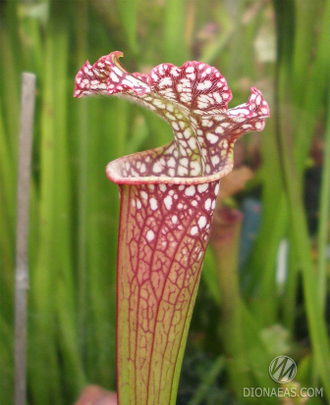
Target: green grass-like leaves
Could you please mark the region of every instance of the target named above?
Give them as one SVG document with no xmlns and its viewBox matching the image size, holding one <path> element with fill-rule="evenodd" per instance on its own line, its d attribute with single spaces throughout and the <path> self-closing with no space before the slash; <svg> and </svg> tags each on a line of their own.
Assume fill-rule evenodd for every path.
<svg viewBox="0 0 330 405">
<path fill-rule="evenodd" d="M 208 251 L 204 265 L 202 291 L 220 311 L 212 315 L 210 330 L 202 330 L 203 322 L 192 321 L 193 336 L 201 336 L 188 341 L 188 352 L 195 350 L 208 351 L 216 360 L 191 399 L 191 405 L 211 400 L 212 386 L 217 384 L 229 394 L 242 365 L 247 365 L 243 378 L 254 386 L 272 386 L 267 367 L 275 355 L 267 344 L 271 335 L 280 350 L 285 350 L 298 364 L 297 381 L 306 386 L 323 386 L 326 400 L 330 401 L 329 371 L 330 358 L 327 332 L 326 304 L 329 293 L 329 260 L 326 255 L 329 244 L 330 180 L 330 70 L 330 0 L 302 1 L 247 2 L 199 1 L 183 2 L 171 0 L 165 2 L 85 0 L 65 3 L 51 0 L 41 3 L 8 1 L 0 3 L 0 339 L 0 405 L 13 402 L 13 310 L 18 134 L 21 71 L 31 71 L 37 73 L 37 85 L 30 213 L 30 288 L 28 292 L 28 382 L 29 404 L 44 405 L 73 403 L 85 384 L 94 383 L 115 390 L 115 305 L 116 255 L 119 203 L 117 187 L 107 180 L 104 170 L 107 163 L 120 156 L 166 143 L 171 137 L 170 128 L 151 114 L 118 99 L 73 100 L 74 75 L 87 58 L 91 61 L 114 50 L 122 50 L 126 57 L 123 62 L 131 71 L 146 71 L 161 62 L 179 64 L 194 59 L 214 64 L 227 79 L 236 99 L 245 99 L 252 84 L 261 89 L 271 108 L 271 117 L 258 141 L 261 164 L 251 185 L 253 194 L 261 195 L 262 211 L 261 224 L 247 262 L 239 270 L 237 262 L 218 277 L 222 264 Z M 323 164 L 317 236 L 308 232 L 303 198 L 304 173 L 315 135 L 324 136 Z M 281 286 L 276 279 L 278 246 L 282 240 L 288 240 L 287 275 Z M 267 32 L 272 32 L 278 43 L 276 60 L 260 60 L 255 40 L 264 38 L 268 51 L 271 45 Z M 230 298 L 237 303 L 233 318 L 225 319 L 221 314 L 228 306 Z M 196 319 L 205 320 L 210 315 L 204 307 L 196 305 Z M 249 403 L 237 390 L 235 394 L 238 403 Z M 244 142 L 250 148 L 254 135 L 249 135 Z M 264 398 L 263 404 L 275 402 Z"/>
</svg>

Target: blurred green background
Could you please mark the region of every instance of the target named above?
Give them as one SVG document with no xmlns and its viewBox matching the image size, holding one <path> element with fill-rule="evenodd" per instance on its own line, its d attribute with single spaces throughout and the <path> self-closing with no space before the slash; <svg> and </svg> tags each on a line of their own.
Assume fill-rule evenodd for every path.
<svg viewBox="0 0 330 405">
<path fill-rule="evenodd" d="M 281 404 L 283 400 L 276 398 L 243 398 L 243 387 L 277 387 L 268 376 L 269 362 L 278 355 L 290 355 L 298 364 L 297 382 L 301 387 L 323 387 L 323 398 L 309 398 L 308 404 L 330 404 L 329 304 L 330 122 L 330 0 L 124 0 L 0 1 L 0 401 L 1 405 L 13 403 L 13 318 L 18 134 L 19 128 L 21 72 L 28 71 L 37 74 L 37 84 L 30 213 L 30 288 L 28 292 L 28 400 L 31 405 L 72 404 L 86 384 L 93 383 L 115 390 L 115 298 L 116 254 L 119 202 L 117 186 L 107 181 L 105 165 L 117 157 L 163 144 L 172 138 L 169 126 L 150 113 L 121 99 L 111 98 L 73 99 L 74 77 L 87 58 L 91 63 L 116 49 L 124 52 L 123 64 L 128 70 L 148 73 L 153 66 L 166 61 L 181 66 L 186 60 L 201 60 L 215 66 L 225 76 L 233 94 L 232 107 L 245 102 L 252 86 L 259 88 L 270 105 L 271 115 L 262 134 L 248 134 L 237 146 L 236 165 L 248 164 L 256 173 L 244 191 L 225 202 L 244 212 L 240 254 L 229 268 L 209 250 L 206 256 L 200 289 L 188 342 L 179 391 L 178 404 Z"/>
</svg>

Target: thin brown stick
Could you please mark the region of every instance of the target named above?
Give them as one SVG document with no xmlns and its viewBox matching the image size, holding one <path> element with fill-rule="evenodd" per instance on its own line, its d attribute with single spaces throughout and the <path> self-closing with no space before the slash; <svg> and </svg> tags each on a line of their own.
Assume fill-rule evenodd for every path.
<svg viewBox="0 0 330 405">
<path fill-rule="evenodd" d="M 29 208 L 29 196 L 31 165 L 31 157 L 33 130 L 33 122 L 35 98 L 36 75 L 23 72 L 22 77 L 21 115 L 19 148 L 19 157 L 17 203 L 16 247 L 15 299 L 15 352 L 14 356 L 15 360 L 15 405 L 26 405 L 26 351 L 27 329 L 27 307 L 26 298 L 29 281 L 28 266 L 28 230 Z"/>
</svg>

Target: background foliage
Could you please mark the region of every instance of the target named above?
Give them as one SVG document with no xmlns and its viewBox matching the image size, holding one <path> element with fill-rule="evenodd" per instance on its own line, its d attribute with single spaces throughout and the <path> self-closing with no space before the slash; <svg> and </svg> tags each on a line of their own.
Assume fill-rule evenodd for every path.
<svg viewBox="0 0 330 405">
<path fill-rule="evenodd" d="M 117 187 L 106 179 L 104 168 L 109 161 L 125 154 L 161 145 L 171 139 L 170 128 L 151 114 L 118 99 L 73 99 L 74 76 L 87 58 L 92 62 L 114 50 L 122 50 L 126 57 L 123 62 L 129 70 L 146 72 L 159 63 L 170 62 L 179 66 L 187 60 L 202 60 L 217 67 L 226 78 L 233 92 L 235 106 L 245 101 L 252 85 L 261 89 L 271 108 L 271 117 L 263 134 L 249 134 L 238 147 L 237 162 L 249 164 L 257 173 L 245 191 L 229 202 L 244 211 L 239 268 L 223 268 L 208 250 L 185 360 L 178 401 L 186 404 L 281 403 L 277 398 L 250 399 L 242 397 L 242 387 L 272 387 L 267 367 L 274 356 L 287 354 L 298 362 L 297 382 L 302 386 L 324 387 L 325 402 L 330 402 L 329 307 L 329 252 L 330 172 L 330 49 L 330 1 L 254 0 L 139 0 L 19 1 L 7 0 L 0 3 L 0 331 L 0 404 L 11 404 L 13 394 L 13 294 L 14 290 L 16 186 L 21 71 L 37 73 L 37 89 L 30 219 L 30 269 L 28 351 L 28 375 L 29 403 L 34 405 L 71 404 L 86 383 L 95 383 L 115 390 L 115 280 L 117 231 L 119 204 Z M 238 311 L 228 320 L 224 315 L 232 298 Z M 234 274 L 239 275 L 238 284 L 225 282 Z M 312 398 L 307 403 L 322 404 L 322 399 Z M 239 338 L 231 345 L 226 335 Z"/>
</svg>

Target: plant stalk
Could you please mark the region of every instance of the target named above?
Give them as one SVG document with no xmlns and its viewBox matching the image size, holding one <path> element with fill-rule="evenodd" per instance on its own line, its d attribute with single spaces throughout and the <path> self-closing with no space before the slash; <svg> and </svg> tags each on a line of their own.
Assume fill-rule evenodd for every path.
<svg viewBox="0 0 330 405">
<path fill-rule="evenodd" d="M 24 72 L 22 76 L 21 115 L 19 150 L 19 162 L 17 204 L 16 246 L 15 299 L 15 352 L 14 356 L 15 360 L 15 385 L 14 389 L 15 399 L 15 405 L 26 405 L 26 352 L 27 330 L 27 291 L 29 283 L 28 255 L 29 194 L 31 171 L 31 160 L 35 98 L 36 76 L 33 74 Z"/>
</svg>

